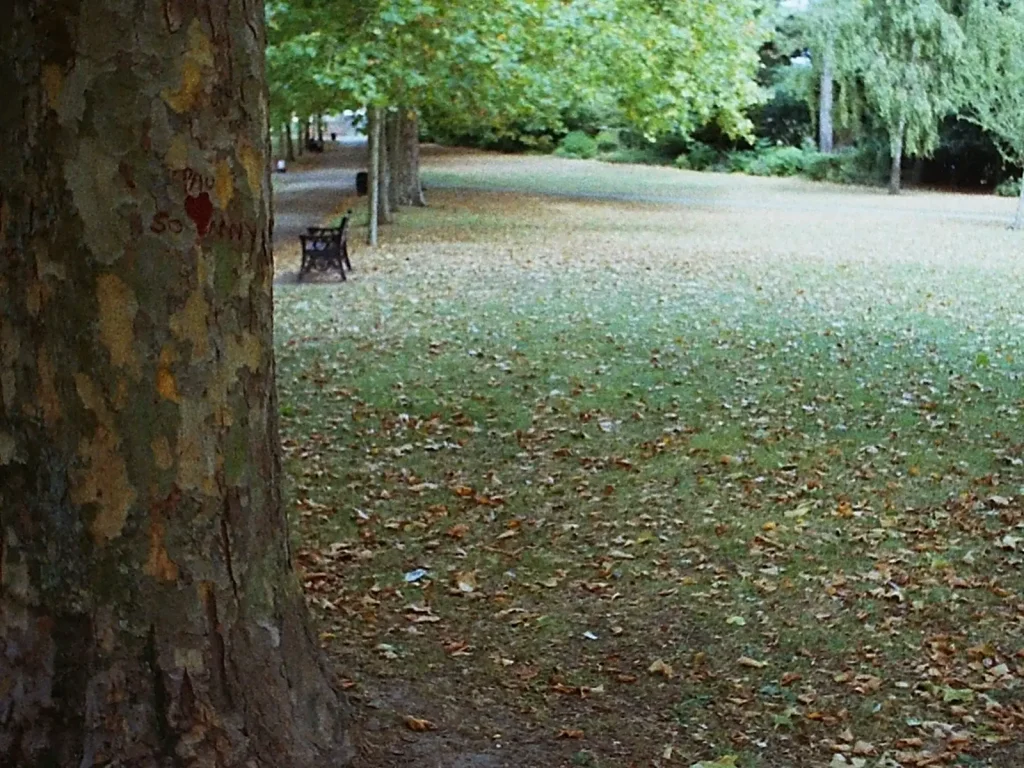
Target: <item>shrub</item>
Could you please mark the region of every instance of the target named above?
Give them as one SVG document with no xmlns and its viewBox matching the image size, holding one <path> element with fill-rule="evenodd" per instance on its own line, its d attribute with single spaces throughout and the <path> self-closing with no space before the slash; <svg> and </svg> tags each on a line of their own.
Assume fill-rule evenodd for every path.
<svg viewBox="0 0 1024 768">
<path fill-rule="evenodd" d="M 598 152 L 598 144 L 594 139 L 582 131 L 572 131 L 562 139 L 556 152 L 557 156 L 582 159 L 590 159 L 596 156 Z"/>
<path fill-rule="evenodd" d="M 602 152 L 612 152 L 620 148 L 620 143 L 619 130 L 614 130 L 606 129 L 599 132 L 595 139 L 597 144 L 598 150 Z"/>
<path fill-rule="evenodd" d="M 1018 197 L 1021 193 L 1021 179 L 1011 179 L 1003 180 L 994 190 L 996 195 L 1003 197 Z"/>
<path fill-rule="evenodd" d="M 813 180 L 849 184 L 876 185 L 883 182 L 887 175 L 887 158 L 883 150 L 873 144 L 868 144 L 862 147 L 843 149 L 832 154 L 808 153 L 805 163 L 804 175 Z"/>
<path fill-rule="evenodd" d="M 718 150 L 713 147 L 701 142 L 694 142 L 685 155 L 690 169 L 697 171 L 702 171 L 707 170 L 717 165 L 720 161 L 720 154 Z M 679 162 L 677 158 L 677 167 Z"/>
<path fill-rule="evenodd" d="M 664 159 L 660 154 L 655 147 L 651 146 L 646 147 L 624 148 L 617 149 L 601 158 L 611 163 L 628 164 L 660 165 L 664 164 Z"/>
<path fill-rule="evenodd" d="M 845 153 L 824 154 L 816 152 L 812 156 L 808 157 L 805 163 L 804 174 L 810 179 L 816 181 L 824 181 L 841 182 L 843 174 L 843 166 L 845 159 Z"/>
<path fill-rule="evenodd" d="M 808 154 L 804 149 L 792 146 L 776 146 L 760 154 L 763 165 L 769 176 L 795 176 L 804 172 L 808 158 Z"/>
<path fill-rule="evenodd" d="M 732 173 L 748 173 L 752 175 L 768 175 L 765 173 L 758 173 L 755 164 L 758 159 L 758 153 L 752 150 L 738 150 L 726 154 L 725 161 L 725 166 L 728 171 Z"/>
</svg>

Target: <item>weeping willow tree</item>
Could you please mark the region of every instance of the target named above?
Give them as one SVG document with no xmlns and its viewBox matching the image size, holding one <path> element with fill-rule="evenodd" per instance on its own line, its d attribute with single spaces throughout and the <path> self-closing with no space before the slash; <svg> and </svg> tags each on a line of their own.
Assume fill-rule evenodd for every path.
<svg viewBox="0 0 1024 768">
<path fill-rule="evenodd" d="M 1009 3 L 992 0 L 972 0 L 962 18 L 966 41 L 960 79 L 955 92 L 964 102 L 962 117 L 977 124 L 992 136 L 1003 157 L 1008 163 L 1019 166 L 1024 165 L 1024 3 L 1019 0 Z M 1024 228 L 1024 183 L 1022 183 L 1017 211 L 1013 224 L 1014 229 Z"/>
<path fill-rule="evenodd" d="M 889 189 L 890 194 L 899 194 L 901 186 L 901 163 L 904 155 L 928 156 L 938 147 L 940 121 L 956 108 L 955 85 L 957 81 L 957 65 L 962 59 L 964 37 L 957 20 L 936 0 L 869 0 L 865 3 L 860 48 L 858 54 L 868 107 L 885 128 L 888 135 L 891 159 Z"/>
<path fill-rule="evenodd" d="M 858 76 L 861 68 L 861 39 L 864 32 L 864 3 L 860 0 L 818 0 L 797 18 L 797 36 L 801 44 L 809 48 L 817 87 L 808 89 L 809 95 L 815 97 L 809 104 L 812 114 L 816 114 L 819 151 L 830 154 L 834 147 L 834 134 L 836 123 L 846 128 L 858 124 L 860 115 Z"/>
</svg>

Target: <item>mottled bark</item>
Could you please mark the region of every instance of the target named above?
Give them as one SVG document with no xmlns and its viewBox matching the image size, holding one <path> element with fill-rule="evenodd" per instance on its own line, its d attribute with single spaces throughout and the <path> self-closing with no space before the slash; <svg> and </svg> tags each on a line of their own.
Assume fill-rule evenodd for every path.
<svg viewBox="0 0 1024 768">
<path fill-rule="evenodd" d="M 820 79 L 819 108 L 819 151 L 826 154 L 832 153 L 834 146 L 833 108 L 834 102 L 834 83 L 832 57 L 832 51 L 827 49 L 823 52 Z"/>
<path fill-rule="evenodd" d="M 399 111 L 387 111 L 384 123 L 387 165 L 387 181 L 385 187 L 388 198 L 388 207 L 390 212 L 396 212 L 399 206 L 399 192 L 401 184 L 401 178 L 403 171 L 400 160 L 400 150 Z"/>
<path fill-rule="evenodd" d="M 890 175 L 888 190 L 890 195 L 899 195 L 901 190 L 901 179 L 905 126 L 905 122 L 901 120 L 894 135 L 890 139 L 891 160 Z"/>
<path fill-rule="evenodd" d="M 378 244 L 379 234 L 379 218 L 381 189 L 380 178 L 381 173 L 379 144 L 381 143 L 381 122 L 378 108 L 372 107 L 367 109 L 368 125 L 368 154 L 369 158 L 368 179 L 369 193 L 368 197 L 369 211 L 368 244 L 374 247 Z"/>
<path fill-rule="evenodd" d="M 318 768 L 346 764 L 350 756 L 347 714 L 320 660 L 291 564 L 281 499 L 272 336 L 269 150 L 262 0 L 20 0 L 0 7 L 0 358 L 0 766 L 94 767 Z"/>
<path fill-rule="evenodd" d="M 386 111 L 382 108 L 371 108 L 368 115 L 370 138 L 368 147 L 371 157 L 371 172 L 370 185 L 372 190 L 376 186 L 377 193 L 375 199 L 371 193 L 371 205 L 375 206 L 378 224 L 390 224 L 393 220 L 390 202 L 390 168 L 387 149 L 386 126 Z"/>
<path fill-rule="evenodd" d="M 399 205 L 422 207 L 426 205 L 420 177 L 420 151 L 418 118 L 415 110 L 400 110 L 398 117 L 398 146 L 394 157 L 395 169 L 392 174 L 392 181 L 397 191 L 396 197 Z"/>
</svg>

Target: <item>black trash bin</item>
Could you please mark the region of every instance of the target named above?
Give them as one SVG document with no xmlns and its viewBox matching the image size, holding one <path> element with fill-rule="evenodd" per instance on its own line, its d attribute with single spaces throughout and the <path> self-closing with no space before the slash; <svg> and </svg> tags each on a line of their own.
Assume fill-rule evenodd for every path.
<svg viewBox="0 0 1024 768">
<path fill-rule="evenodd" d="M 356 187 L 357 195 L 362 196 L 366 196 L 368 193 L 368 171 L 357 172 L 356 179 Z"/>
</svg>

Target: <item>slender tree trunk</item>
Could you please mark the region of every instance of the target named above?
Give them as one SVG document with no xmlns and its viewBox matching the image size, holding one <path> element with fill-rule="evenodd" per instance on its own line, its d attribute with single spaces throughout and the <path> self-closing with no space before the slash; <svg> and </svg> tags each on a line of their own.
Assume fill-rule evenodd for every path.
<svg viewBox="0 0 1024 768">
<path fill-rule="evenodd" d="M 368 241 L 369 245 L 375 247 L 378 243 L 381 188 L 380 181 L 381 170 L 380 165 L 381 122 L 379 109 L 375 107 L 369 107 L 367 114 L 368 118 L 369 190 L 369 222 Z"/>
<path fill-rule="evenodd" d="M 170 768 L 320 768 L 349 762 L 348 715 L 321 662 L 292 565 L 281 496 L 272 328 L 269 147 L 264 70 L 264 9 L 261 0 L 60 0 L 25 0 L 0 7 L 0 346 L 0 766 Z"/>
<path fill-rule="evenodd" d="M 420 178 L 420 152 L 418 119 L 415 110 L 402 110 L 399 114 L 399 138 L 398 161 L 401 168 L 401 178 L 397 180 L 399 205 L 422 207 L 426 205 Z"/>
<path fill-rule="evenodd" d="M 286 143 L 286 157 L 289 162 L 295 161 L 296 156 L 292 130 L 292 123 L 290 119 L 285 122 L 284 128 Z"/>
<path fill-rule="evenodd" d="M 833 105 L 834 100 L 833 65 L 832 61 L 833 55 L 832 50 L 824 50 L 820 78 L 819 113 L 819 152 L 831 155 L 834 147 Z"/>
<path fill-rule="evenodd" d="M 322 144 L 324 140 L 324 126 L 323 115 L 318 113 L 316 117 L 317 137 L 318 142 Z"/>
<path fill-rule="evenodd" d="M 905 126 L 905 121 L 901 119 L 898 126 L 897 134 L 890 139 L 891 151 L 891 160 L 890 177 L 888 190 L 890 195 L 899 195 L 901 190 L 901 175 Z"/>
<path fill-rule="evenodd" d="M 1024 227 L 1024 178 L 1022 178 L 1021 191 L 1018 201 L 1018 205 L 1015 218 L 1012 227 L 1014 230 L 1019 230 Z"/>
<path fill-rule="evenodd" d="M 388 206 L 391 212 L 397 212 L 400 203 L 399 197 L 404 171 L 400 150 L 399 111 L 392 111 L 387 113 L 385 121 L 386 149 L 388 176 L 386 187 L 388 198 Z"/>
<path fill-rule="evenodd" d="M 391 167 L 388 149 L 387 134 L 387 110 L 380 108 L 377 112 L 377 142 L 376 146 L 379 157 L 378 161 L 379 185 L 378 204 L 379 210 L 378 214 L 380 223 L 385 225 L 393 223 L 393 212 L 390 204 L 391 198 L 390 186 L 391 178 Z"/>
<path fill-rule="evenodd" d="M 296 133 L 296 147 L 298 156 L 302 156 L 306 152 L 304 122 L 300 120 Z"/>
</svg>

